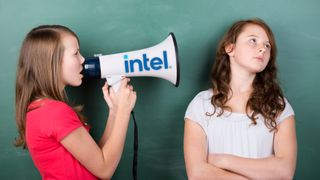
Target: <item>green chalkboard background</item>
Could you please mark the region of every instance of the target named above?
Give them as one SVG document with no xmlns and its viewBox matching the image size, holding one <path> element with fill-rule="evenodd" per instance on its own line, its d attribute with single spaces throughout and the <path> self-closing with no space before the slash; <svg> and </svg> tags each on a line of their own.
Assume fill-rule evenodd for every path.
<svg viewBox="0 0 320 180">
<path fill-rule="evenodd" d="M 109 54 L 139 49 L 149 47 L 160 42 L 171 32 L 175 33 L 180 54 L 181 81 L 178 89 L 167 81 L 156 78 L 132 78 L 132 82 L 138 94 L 138 99 L 135 109 L 136 118 L 138 122 L 140 142 L 138 175 L 140 179 L 187 179 L 183 155 L 183 118 L 186 107 L 196 93 L 208 87 L 208 74 L 213 61 L 214 52 L 219 39 L 231 23 L 239 19 L 254 17 L 259 17 L 265 20 L 272 28 L 276 37 L 279 51 L 278 58 L 281 85 L 296 114 L 296 121 L 299 149 L 295 179 L 320 179 L 320 175 L 318 171 L 320 143 L 320 130 L 319 105 L 320 97 L 319 93 L 320 83 L 320 1 L 314 0 L 271 0 L 267 1 L 255 0 L 227 0 L 223 1 L 213 0 L 97 0 L 90 1 L 80 0 L 35 0 L 31 1 L 23 0 L 0 0 L 0 179 L 37 179 L 41 178 L 27 151 L 15 148 L 12 144 L 17 132 L 15 124 L 14 106 L 15 76 L 18 53 L 24 36 L 31 28 L 43 24 L 60 24 L 68 26 L 80 36 L 82 54 L 87 57 L 97 53 Z M 102 98 L 101 88 L 103 80 L 84 81 L 82 86 L 78 88 L 68 88 L 68 93 L 72 101 L 84 104 L 86 113 L 93 128 L 92 134 L 95 139 L 99 139 L 102 132 L 107 114 L 107 107 Z M 131 175 L 133 136 L 133 125 L 131 121 L 128 133 L 124 153 L 113 179 L 131 179 Z"/>
</svg>

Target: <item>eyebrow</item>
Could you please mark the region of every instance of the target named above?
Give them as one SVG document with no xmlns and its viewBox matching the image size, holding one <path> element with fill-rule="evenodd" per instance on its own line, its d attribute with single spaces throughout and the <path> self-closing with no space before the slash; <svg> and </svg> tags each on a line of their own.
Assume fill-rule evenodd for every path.
<svg viewBox="0 0 320 180">
<path fill-rule="evenodd" d="M 73 53 L 81 52 L 79 50 L 79 49 L 75 48 L 75 49 L 70 50 L 72 49 L 69 50 Z"/>
</svg>

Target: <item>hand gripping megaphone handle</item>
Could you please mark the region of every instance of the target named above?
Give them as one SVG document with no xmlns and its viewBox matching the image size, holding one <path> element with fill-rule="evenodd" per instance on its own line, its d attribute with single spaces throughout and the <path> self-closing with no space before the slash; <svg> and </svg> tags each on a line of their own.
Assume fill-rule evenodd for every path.
<svg viewBox="0 0 320 180">
<path fill-rule="evenodd" d="M 111 86 L 111 89 L 112 87 L 114 91 L 117 92 L 119 90 L 120 86 L 121 82 L 120 84 L 121 80 L 125 77 L 123 76 L 110 76 L 106 77 L 106 80 L 109 86 Z"/>
</svg>

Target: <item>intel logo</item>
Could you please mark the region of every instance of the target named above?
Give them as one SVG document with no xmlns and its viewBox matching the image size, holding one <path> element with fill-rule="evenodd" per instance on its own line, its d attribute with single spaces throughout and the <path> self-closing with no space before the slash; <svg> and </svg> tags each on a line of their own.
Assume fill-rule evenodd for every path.
<svg viewBox="0 0 320 180">
<path fill-rule="evenodd" d="M 129 73 L 135 72 L 135 66 L 140 72 L 144 71 L 157 70 L 164 69 L 168 69 L 169 67 L 167 57 L 167 52 L 165 51 L 163 51 L 163 57 L 157 57 L 149 58 L 148 59 L 147 54 L 143 54 L 142 57 L 142 59 L 129 59 L 128 55 L 124 55 L 125 71 L 127 73 L 131 72 Z"/>
</svg>

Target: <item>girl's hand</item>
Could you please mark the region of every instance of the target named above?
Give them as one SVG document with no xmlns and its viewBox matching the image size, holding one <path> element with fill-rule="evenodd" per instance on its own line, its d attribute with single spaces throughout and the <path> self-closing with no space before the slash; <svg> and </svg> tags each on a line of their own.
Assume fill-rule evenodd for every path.
<svg viewBox="0 0 320 180">
<path fill-rule="evenodd" d="M 108 85 L 106 81 L 104 85 L 102 88 L 102 90 L 105 102 L 106 102 L 109 108 L 109 110 L 113 110 L 114 108 L 114 104 L 113 99 L 115 99 L 115 93 L 111 86 Z"/>
<path fill-rule="evenodd" d="M 120 87 L 118 91 L 119 92 L 114 92 L 114 90 L 107 85 L 107 83 L 103 86 L 102 90 L 104 95 L 104 98 L 109 107 L 110 112 L 115 113 L 118 111 L 125 112 L 131 112 L 135 104 L 136 100 L 136 93 L 133 89 L 132 85 L 128 84 L 131 80 L 128 78 L 123 78 L 121 81 Z"/>
</svg>

